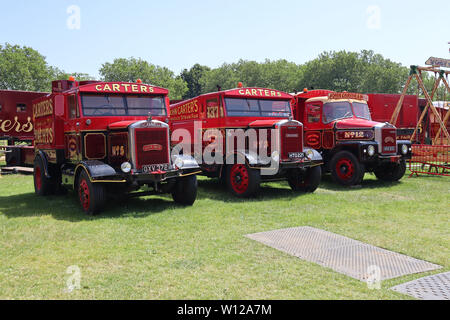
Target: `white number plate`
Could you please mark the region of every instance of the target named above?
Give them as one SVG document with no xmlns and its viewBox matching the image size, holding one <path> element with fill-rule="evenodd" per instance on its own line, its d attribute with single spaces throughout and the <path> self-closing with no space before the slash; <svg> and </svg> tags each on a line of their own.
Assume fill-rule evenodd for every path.
<svg viewBox="0 0 450 320">
<path fill-rule="evenodd" d="M 148 165 L 142 166 L 142 171 L 145 173 L 149 173 L 157 171 L 167 171 L 170 169 L 170 165 L 168 164 L 154 164 L 152 165 Z"/>
<path fill-rule="evenodd" d="M 288 153 L 288 157 L 291 159 L 299 159 L 304 158 L 304 153 L 302 152 L 290 152 L 292 153 Z"/>
</svg>

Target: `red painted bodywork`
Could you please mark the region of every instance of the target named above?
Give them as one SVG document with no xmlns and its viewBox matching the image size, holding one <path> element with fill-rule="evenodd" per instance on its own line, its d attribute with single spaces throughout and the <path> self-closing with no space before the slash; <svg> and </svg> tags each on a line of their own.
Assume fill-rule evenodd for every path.
<svg viewBox="0 0 450 320">
<path fill-rule="evenodd" d="M 243 116 L 231 116 L 227 114 L 225 103 L 225 99 L 230 97 L 234 98 L 278 100 L 289 102 L 289 108 L 291 108 L 292 95 L 276 90 L 260 88 L 240 88 L 224 91 L 220 91 L 206 94 L 184 101 L 171 105 L 170 125 L 172 133 L 178 129 L 183 129 L 188 131 L 192 137 L 197 137 L 195 123 L 201 124 L 202 130 L 213 129 L 218 129 L 222 131 L 222 136 L 225 136 L 225 130 L 230 129 L 271 128 L 280 121 L 287 120 L 289 116 L 282 117 L 262 116 L 249 117 Z M 285 133 L 297 137 L 291 139 L 283 138 L 280 144 L 282 150 L 281 161 L 289 161 L 288 156 L 288 152 L 299 152 L 303 151 L 303 145 L 302 141 L 303 131 L 301 124 L 299 126 L 301 132 Z M 212 136 L 211 140 L 202 143 L 203 150 L 211 143 L 215 141 Z M 182 141 L 172 141 L 172 144 L 182 143 Z M 195 142 L 191 141 L 193 148 Z M 267 150 L 271 150 L 269 145 Z M 270 129 L 267 134 L 270 135 Z"/>
<path fill-rule="evenodd" d="M 326 123 L 323 113 L 323 104 L 331 100 L 328 99 L 330 93 L 339 98 L 330 101 L 350 101 L 362 103 L 365 102 L 361 98 L 367 99 L 367 96 L 349 93 L 342 93 L 343 96 L 355 96 L 359 100 L 354 100 L 350 98 L 341 99 L 339 94 L 328 90 L 313 90 L 308 92 L 304 92 L 296 95 L 293 103 L 295 119 L 303 123 L 305 132 L 304 135 L 304 142 L 306 146 L 319 150 L 328 152 L 328 155 L 332 156 L 335 148 L 342 144 L 351 142 L 355 143 L 372 141 L 376 140 L 375 127 L 382 127 L 380 137 L 378 137 L 379 151 L 382 155 L 391 155 L 397 153 L 396 136 L 395 128 L 384 126 L 379 122 L 373 120 L 369 120 L 353 116 L 349 118 L 339 119 Z"/>
<path fill-rule="evenodd" d="M 406 95 L 395 126 L 398 128 L 398 138 L 401 139 L 409 140 L 415 128 L 426 105 L 426 99 L 419 98 L 415 95 Z M 389 122 L 401 96 L 400 94 L 368 94 L 369 98 L 368 104 L 371 111 L 372 117 L 373 120 L 381 122 Z M 431 110 L 429 110 L 426 115 L 414 140 L 422 144 L 431 143 L 431 140 L 434 139 L 440 127 L 439 124 Z M 448 109 L 436 107 L 436 108 L 440 115 L 442 120 L 443 120 Z M 450 130 L 450 122 L 446 122 L 447 130 Z"/>
<path fill-rule="evenodd" d="M 34 139 L 33 122 L 32 101 L 47 94 L 42 92 L 15 91 L 9 90 L 0 90 L 0 139 L 12 138 L 18 141 L 31 141 Z"/>
<path fill-rule="evenodd" d="M 203 129 L 216 128 L 247 128 L 250 126 L 255 127 L 259 126 L 268 127 L 273 126 L 273 124 L 284 119 L 279 117 L 272 117 L 274 118 L 264 117 L 262 120 L 261 117 L 231 117 L 227 115 L 224 105 L 224 99 L 229 97 L 238 98 L 248 98 L 263 99 L 292 101 L 292 95 L 277 90 L 257 88 L 242 88 L 224 91 L 220 91 L 206 94 L 184 101 L 171 105 L 170 123 L 172 130 L 179 128 L 184 128 L 189 130 L 193 130 L 193 120 L 201 120 Z"/>
<path fill-rule="evenodd" d="M 143 84 L 139 84 L 116 82 L 101 82 L 91 81 L 85 82 L 55 81 L 53 84 L 53 92 L 47 96 L 37 99 L 32 103 L 36 110 L 35 115 L 35 125 L 36 147 L 39 149 L 66 149 L 66 154 L 70 153 L 70 149 L 79 151 L 79 144 L 83 144 L 83 141 L 77 141 L 76 133 L 87 133 L 95 131 L 101 132 L 110 129 L 124 129 L 133 123 L 140 120 L 146 120 L 147 116 L 101 116 L 92 117 L 83 115 L 81 103 L 80 93 L 118 94 L 137 95 L 161 95 L 165 97 L 166 109 L 167 116 L 152 117 L 153 119 L 163 121 L 168 121 L 168 108 L 169 104 L 168 95 L 168 90 L 163 88 Z M 68 102 L 69 96 L 74 96 L 77 103 L 77 111 L 78 117 L 69 117 L 70 112 Z M 49 104 L 53 106 L 54 112 L 43 116 L 39 116 L 39 104 Z M 99 148 L 104 149 L 104 145 L 100 144 L 94 144 Z M 99 155 L 94 149 L 91 154 Z"/>
</svg>

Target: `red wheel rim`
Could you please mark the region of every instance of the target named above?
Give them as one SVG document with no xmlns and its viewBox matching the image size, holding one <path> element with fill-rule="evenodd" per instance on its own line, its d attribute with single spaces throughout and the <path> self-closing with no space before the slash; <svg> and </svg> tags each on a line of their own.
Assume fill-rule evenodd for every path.
<svg viewBox="0 0 450 320">
<path fill-rule="evenodd" d="M 84 179 L 80 182 L 79 189 L 79 197 L 81 205 L 82 205 L 83 209 L 87 211 L 89 209 L 90 201 L 90 197 L 89 188 L 86 180 Z"/>
<path fill-rule="evenodd" d="M 36 167 L 34 173 L 35 183 L 37 190 L 41 190 L 42 184 L 41 176 L 41 172 L 40 167 Z"/>
<path fill-rule="evenodd" d="M 355 167 L 353 163 L 350 159 L 346 158 L 342 158 L 341 160 L 340 158 L 336 164 L 336 172 L 338 176 L 341 180 L 348 180 L 352 178 L 355 172 Z"/>
<path fill-rule="evenodd" d="M 230 174 L 231 176 L 231 184 L 233 189 L 236 193 L 243 194 L 248 188 L 249 182 L 249 178 L 248 171 L 245 165 L 239 164 L 237 164 L 232 167 Z"/>
</svg>

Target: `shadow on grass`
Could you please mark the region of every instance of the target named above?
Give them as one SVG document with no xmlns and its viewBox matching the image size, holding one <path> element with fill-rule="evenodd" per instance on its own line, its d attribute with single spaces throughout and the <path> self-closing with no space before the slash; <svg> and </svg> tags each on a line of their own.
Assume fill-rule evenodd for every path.
<svg viewBox="0 0 450 320">
<path fill-rule="evenodd" d="M 199 189 L 197 199 L 207 199 L 225 202 L 231 202 L 235 203 L 246 202 L 252 202 L 269 201 L 283 198 L 290 199 L 306 194 L 304 193 L 294 192 L 289 187 L 285 187 L 279 182 L 270 183 L 270 184 L 263 182 L 256 196 L 251 198 L 239 198 L 230 193 L 225 184 L 220 183 L 218 179 L 206 179 L 199 179 L 198 182 Z"/>
<path fill-rule="evenodd" d="M 62 220 L 74 222 L 112 218 L 130 217 L 135 218 L 141 218 L 160 213 L 172 209 L 183 208 L 183 206 L 174 203 L 171 198 L 164 199 L 160 196 L 149 197 L 133 198 L 122 200 L 109 200 L 105 208 L 99 215 L 91 216 L 84 214 L 78 202 L 78 200 L 74 192 L 69 192 L 65 195 L 57 196 L 38 197 L 33 193 L 29 193 L 0 197 L 0 210 L 6 217 L 11 218 L 28 217 L 51 216 L 58 220 Z"/>
<path fill-rule="evenodd" d="M 390 182 L 384 181 L 376 179 L 366 179 L 371 175 L 367 173 L 364 180 L 363 180 L 361 185 L 351 186 L 343 186 L 338 183 L 334 182 L 330 174 L 322 175 L 322 180 L 319 187 L 324 189 L 336 191 L 340 191 L 349 192 L 357 190 L 366 189 L 370 189 L 387 188 L 402 184 L 402 181 Z"/>
</svg>

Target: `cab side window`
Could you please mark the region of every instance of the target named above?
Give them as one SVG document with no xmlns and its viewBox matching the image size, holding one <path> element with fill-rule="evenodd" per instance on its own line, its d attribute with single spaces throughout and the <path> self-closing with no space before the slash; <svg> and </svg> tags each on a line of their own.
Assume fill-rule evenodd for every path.
<svg viewBox="0 0 450 320">
<path fill-rule="evenodd" d="M 321 115 L 321 105 L 319 104 L 308 104 L 307 107 L 306 117 L 306 121 L 309 123 L 317 123 L 320 121 Z"/>
<path fill-rule="evenodd" d="M 79 116 L 78 104 L 77 103 L 76 95 L 69 95 L 67 98 L 69 113 L 69 118 L 78 118 Z"/>
</svg>

